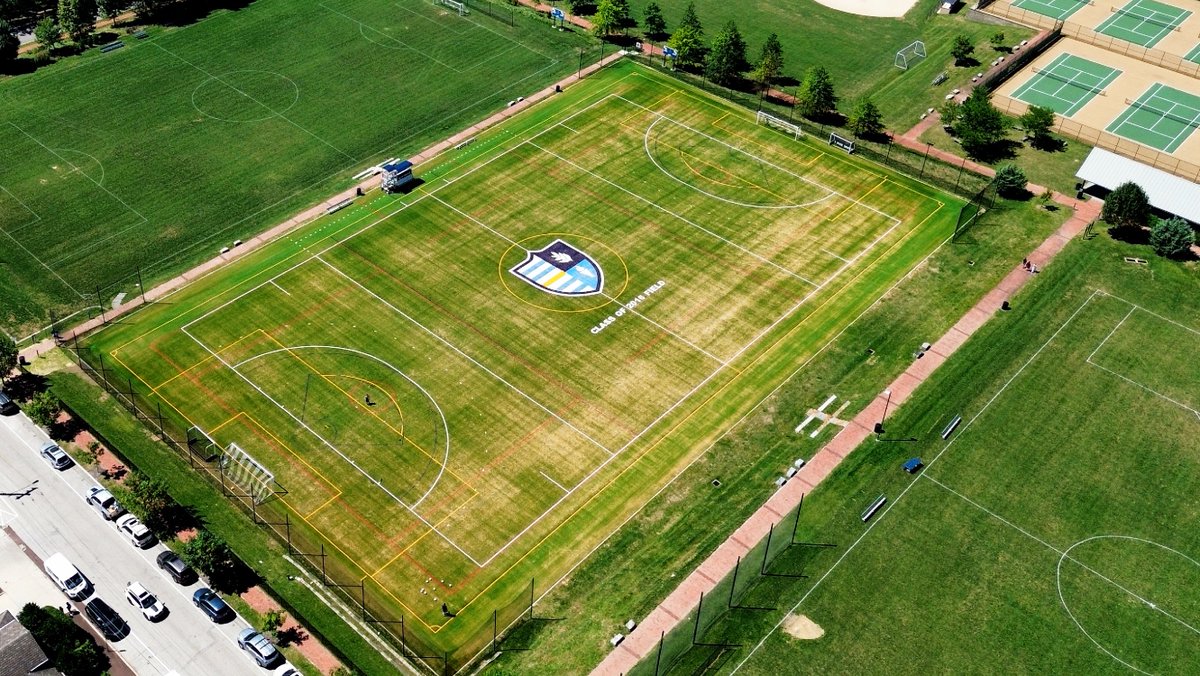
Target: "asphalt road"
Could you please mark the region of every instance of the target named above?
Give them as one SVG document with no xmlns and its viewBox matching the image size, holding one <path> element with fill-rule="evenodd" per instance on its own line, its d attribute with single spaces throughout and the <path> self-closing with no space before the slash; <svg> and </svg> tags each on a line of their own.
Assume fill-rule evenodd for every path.
<svg viewBox="0 0 1200 676">
<path fill-rule="evenodd" d="M 191 602 L 191 596 L 201 583 L 182 588 L 156 567 L 155 557 L 165 549 L 160 543 L 146 550 L 137 549 L 83 501 L 88 488 L 97 484 L 85 470 L 75 465 L 63 471 L 54 470 L 37 453 L 48 437 L 22 414 L 0 417 L 0 526 L 10 527 L 40 560 L 60 551 L 94 584 L 91 598 L 100 596 L 130 624 L 130 635 L 107 646 L 140 676 L 193 675 L 264 675 L 270 672 L 257 666 L 236 644 L 236 634 L 249 625 L 239 617 L 225 625 L 214 625 Z M 124 599 L 126 582 L 139 581 L 168 606 L 167 618 L 152 624 Z M 72 604 L 82 612 L 82 603 Z"/>
</svg>

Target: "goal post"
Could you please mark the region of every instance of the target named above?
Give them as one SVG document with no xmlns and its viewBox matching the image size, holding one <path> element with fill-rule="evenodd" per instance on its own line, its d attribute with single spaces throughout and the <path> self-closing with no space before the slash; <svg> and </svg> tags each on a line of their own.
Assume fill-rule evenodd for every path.
<svg viewBox="0 0 1200 676">
<path fill-rule="evenodd" d="M 273 495 L 286 493 L 276 479 L 274 473 L 236 443 L 231 443 L 220 459 L 220 468 L 225 479 L 243 488 L 255 504 L 260 504 Z"/>
<path fill-rule="evenodd" d="M 207 462 L 211 462 L 221 456 L 222 452 L 220 447 L 212 437 L 200 427 L 193 425 L 186 430 L 186 440 L 188 449 L 191 454 Z"/>
<path fill-rule="evenodd" d="M 917 61 L 926 57 L 926 49 L 922 40 L 917 40 L 903 48 L 896 53 L 894 61 L 894 65 L 902 70 L 906 70 Z"/>
<path fill-rule="evenodd" d="M 756 123 L 777 129 L 791 135 L 794 139 L 798 140 L 803 133 L 801 127 L 797 124 L 788 121 L 764 111 L 758 111 L 756 118 Z"/>
<path fill-rule="evenodd" d="M 435 3 L 448 7 L 457 11 L 460 16 L 469 14 L 469 10 L 466 4 L 465 0 L 435 0 Z"/>
</svg>

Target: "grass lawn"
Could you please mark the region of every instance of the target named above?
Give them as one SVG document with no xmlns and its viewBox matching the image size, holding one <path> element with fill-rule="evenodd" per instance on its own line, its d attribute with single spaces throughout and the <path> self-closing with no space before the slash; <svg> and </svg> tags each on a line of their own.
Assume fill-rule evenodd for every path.
<svg viewBox="0 0 1200 676">
<path fill-rule="evenodd" d="M 492 611 L 558 579 L 695 454 L 947 237 L 961 203 L 921 184 L 807 141 L 794 142 L 754 123 L 752 114 L 625 61 L 496 129 L 423 173 L 424 185 L 404 198 L 370 195 L 364 201 L 86 339 L 88 349 L 183 425 L 195 425 L 225 450 L 236 444 L 273 473 L 275 495 L 260 509 L 289 514 L 296 526 L 327 546 L 342 578 L 365 581 L 374 611 L 406 620 L 407 636 L 462 661 L 491 640 Z"/>
<path fill-rule="evenodd" d="M 774 491 L 773 480 L 795 457 L 809 457 L 832 437 L 837 428 L 829 427 L 815 438 L 792 431 L 809 409 L 819 405 L 832 393 L 851 405 L 840 417 L 851 417 L 911 363 L 914 348 L 939 336 L 1028 252 L 1067 218 L 1068 211 L 1048 212 L 1025 203 L 1001 201 L 989 216 L 954 243 L 944 245 L 813 358 L 792 364 L 792 377 L 686 468 L 627 524 L 569 577 L 569 582 L 539 604 L 538 616 L 566 618 L 558 622 L 528 625 L 513 643 L 533 646 L 530 651 L 505 653 L 490 669 L 496 674 L 579 673 L 591 668 L 611 649 L 607 641 L 626 619 L 641 619 Z M 762 612 L 747 612 L 736 618 L 756 640 L 770 626 Z M 689 655 L 680 666 L 680 674 L 699 668 L 707 655 Z M 774 606 L 789 588 L 771 587 L 759 601 Z M 811 550 L 818 564 L 828 565 L 837 555 L 835 550 Z M 821 500 L 814 498 L 812 506 L 807 499 L 802 527 L 820 510 Z M 804 561 L 780 560 L 779 569 L 804 566 Z M 717 489 L 710 484 L 715 477 L 723 484 Z M 839 501 L 839 514 L 850 513 Z"/>
<path fill-rule="evenodd" d="M 1067 195 L 1073 195 L 1078 179 L 1074 175 L 1093 147 L 1073 139 L 1064 139 L 1066 146 L 1063 150 L 1041 150 L 1021 141 L 1024 132 L 1013 129 L 1007 134 L 1013 156 L 983 163 L 996 169 L 1007 163 L 1014 163 L 1024 171 L 1029 182 L 1048 187 Z M 937 148 L 962 155 L 964 150 L 939 126 L 934 126 L 921 135 L 920 140 Z"/>
<path fill-rule="evenodd" d="M 695 7 L 710 40 L 729 20 L 735 21 L 749 45 L 748 57 L 756 62 L 762 44 L 771 32 L 777 32 L 784 50 L 786 75 L 798 82 L 809 67 L 824 66 L 832 76 L 844 112 L 849 112 L 854 99 L 869 94 L 883 113 L 888 128 L 901 132 L 916 123 L 921 112 L 940 103 L 947 92 L 966 83 L 998 55 L 987 42 L 994 33 L 1003 31 L 1010 46 L 1032 35 L 1034 31 L 1014 26 L 1001 27 L 969 21 L 964 13 L 951 16 L 934 15 L 935 0 L 921 0 L 901 19 L 865 17 L 837 11 L 808 0 L 784 3 L 761 0 L 747 0 L 734 3 L 718 0 L 696 0 Z M 949 53 L 954 36 L 967 35 L 976 47 L 976 57 L 984 66 L 954 67 Z M 924 40 L 928 56 L 905 71 L 893 65 L 896 52 L 916 40 Z M 660 0 L 670 31 L 674 29 L 688 1 L 684 0 Z M 634 0 L 630 3 L 634 17 L 641 21 L 647 0 Z M 931 86 L 932 79 L 945 70 L 950 79 L 939 86 Z"/>
<path fill-rule="evenodd" d="M 1123 256 L 1145 256 L 1145 247 L 1117 242 L 1102 234 L 1092 240 L 1076 240 L 1013 301 L 1013 310 L 992 320 L 888 421 L 889 436 L 918 438 L 913 444 L 877 444 L 858 450 L 806 504 L 804 540 L 837 543 L 837 550 L 804 561 L 810 577 L 779 596 L 778 610 L 756 625 L 726 626 L 724 637 L 748 646 L 720 656 L 718 672 L 757 674 L 842 671 L 850 663 L 858 671 L 972 672 L 1004 665 L 1004 671 L 1039 673 L 1191 672 L 1200 666 L 1194 627 L 1200 618 L 1200 536 L 1182 525 L 1200 517 L 1192 492 L 1200 473 L 1200 451 L 1195 432 L 1200 413 L 1200 374 L 1193 356 L 1200 342 L 1197 266 L 1150 257 L 1148 266 L 1127 265 Z M 793 607 L 825 630 L 818 640 L 796 640 L 772 628 Z M 889 506 L 866 527 L 856 518 L 863 505 L 880 493 L 890 497 Z M 926 468 L 915 477 L 899 471 L 900 462 L 910 456 L 924 457 Z M 938 434 L 955 414 L 964 420 L 947 443 Z"/>
<path fill-rule="evenodd" d="M 154 29 L 147 40 L 128 39 L 126 48 L 103 55 L 96 50 L 0 83 L 0 147 L 6 149 L 0 179 L 0 327 L 17 338 L 81 308 L 107 304 L 120 293 L 136 293 L 136 283 L 154 284 L 349 185 L 351 176 L 385 158 L 408 155 L 577 69 L 583 36 L 555 31 L 530 13 L 518 12 L 515 27 L 477 12 L 465 17 L 425 0 L 344 0 L 298 5 L 280 0 L 259 0 L 235 11 L 218 11 L 202 21 L 181 29 Z"/>
</svg>

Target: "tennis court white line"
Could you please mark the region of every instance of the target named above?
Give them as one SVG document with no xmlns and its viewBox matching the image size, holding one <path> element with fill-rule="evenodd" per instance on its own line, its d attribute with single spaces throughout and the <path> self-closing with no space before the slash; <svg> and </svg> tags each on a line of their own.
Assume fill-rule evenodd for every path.
<svg viewBox="0 0 1200 676">
<path fill-rule="evenodd" d="M 632 314 L 637 316 L 683 343 L 687 346 L 719 364 L 725 365 L 726 361 L 716 356 L 685 338 L 669 328 L 650 318 L 635 308 L 629 308 L 617 298 L 607 294 L 601 293 L 600 295 L 618 304 Z M 523 248 L 519 242 L 510 238 L 472 215 L 461 210 L 437 196 L 433 194 L 432 199 L 465 218 L 502 240 L 518 248 Z"/>
<path fill-rule="evenodd" d="M 863 533 L 844 550 L 842 554 L 826 572 L 819 577 L 814 583 L 801 597 L 760 640 L 735 667 L 730 673 L 736 674 L 765 643 L 769 637 L 779 629 L 788 616 L 792 615 L 840 566 L 846 559 L 880 523 L 884 522 L 889 514 L 918 482 L 914 480 L 905 486 L 893 502 L 874 517 Z M 1061 326 L 1041 345 L 983 406 L 975 415 L 970 418 L 941 450 L 926 464 L 925 473 L 956 444 L 973 425 L 1046 348 L 1091 302 L 1100 292 L 1094 290 Z"/>
</svg>

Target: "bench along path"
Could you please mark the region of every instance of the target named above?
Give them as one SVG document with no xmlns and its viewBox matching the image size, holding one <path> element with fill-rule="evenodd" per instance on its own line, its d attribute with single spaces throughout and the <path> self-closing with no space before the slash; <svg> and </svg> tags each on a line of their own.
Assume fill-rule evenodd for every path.
<svg viewBox="0 0 1200 676">
<path fill-rule="evenodd" d="M 607 676 L 627 673 L 641 660 L 653 655 L 664 632 L 669 632 L 697 606 L 701 592 L 707 594 L 733 569 L 739 557 L 746 557 L 752 548 L 766 536 L 772 524 L 778 524 L 789 511 L 796 508 L 803 495 L 813 490 L 852 451 L 873 434 L 874 423 L 880 420 L 887 404 L 880 394 L 809 461 L 803 470 L 777 491 L 706 559 L 605 658 L 592 673 Z M 927 350 L 922 358 L 915 361 L 889 385 L 892 409 L 902 405 L 923 382 L 1000 309 L 1003 302 L 1013 296 L 1033 275 L 1019 264 Z M 1102 203 L 1098 200 L 1083 202 L 1055 193 L 1055 201 L 1074 210 L 1074 215 L 1026 257 L 1040 269 L 1050 262 L 1065 245 L 1098 217 Z"/>
<path fill-rule="evenodd" d="M 105 311 L 101 317 L 97 317 L 60 332 L 61 340 L 68 341 L 96 329 L 144 304 L 163 299 L 190 282 L 203 277 L 237 258 L 245 255 L 340 206 L 357 198 L 357 190 L 367 193 L 379 187 L 380 177 L 375 176 L 304 211 L 241 244 L 175 277 L 116 307 Z M 556 93 L 556 88 L 563 89 L 622 57 L 625 53 L 617 51 L 598 62 L 539 91 L 442 141 L 430 146 L 411 158 L 413 165 L 420 165 L 441 153 L 547 98 Z M 49 338 L 21 350 L 20 355 L 28 361 L 55 347 L 54 339 Z"/>
</svg>

